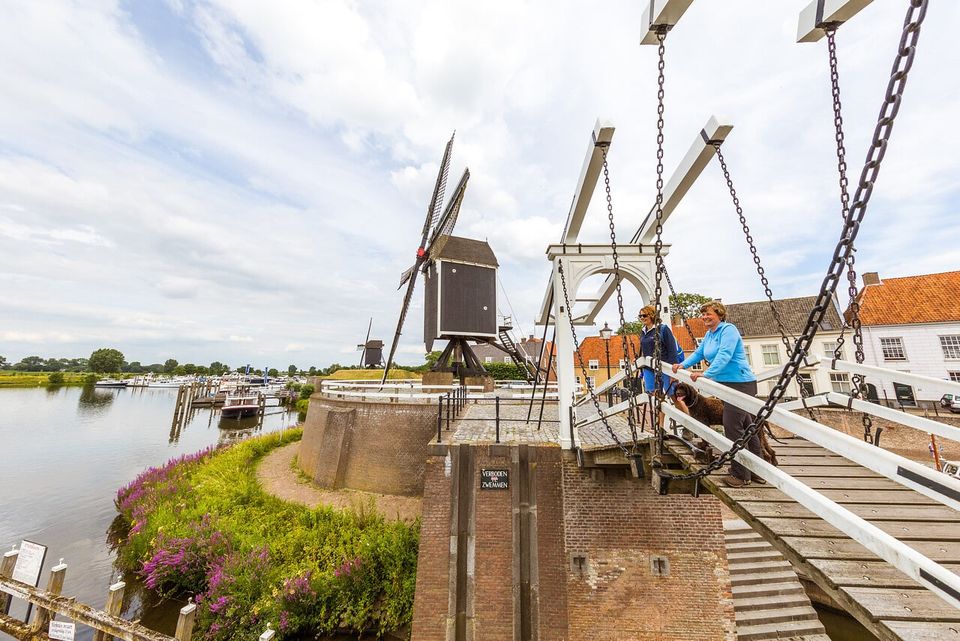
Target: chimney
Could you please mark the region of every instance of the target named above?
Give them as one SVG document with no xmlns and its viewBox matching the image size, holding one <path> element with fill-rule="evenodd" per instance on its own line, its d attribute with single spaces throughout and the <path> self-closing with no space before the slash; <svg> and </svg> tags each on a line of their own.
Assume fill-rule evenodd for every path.
<svg viewBox="0 0 960 641">
<path fill-rule="evenodd" d="M 879 276 L 878 272 L 864 272 L 862 276 L 864 286 L 873 285 L 878 285 L 882 282 Z"/>
</svg>

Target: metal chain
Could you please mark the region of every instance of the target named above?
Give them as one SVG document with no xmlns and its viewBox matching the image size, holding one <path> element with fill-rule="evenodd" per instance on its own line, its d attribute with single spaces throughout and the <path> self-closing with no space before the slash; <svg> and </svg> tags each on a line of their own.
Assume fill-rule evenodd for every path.
<svg viewBox="0 0 960 641">
<path fill-rule="evenodd" d="M 831 24 L 824 27 L 827 39 L 834 118 L 841 206 L 842 215 L 845 220 L 849 213 L 848 179 L 846 175 L 845 146 L 835 34 L 837 25 Z M 845 341 L 844 336 L 848 323 L 852 327 L 856 361 L 861 365 L 864 361 L 863 341 L 855 266 L 855 248 L 851 246 L 851 251 L 846 261 L 847 267 L 849 306 L 849 321 L 844 320 L 834 354 L 834 359 L 841 359 Z M 856 398 L 866 397 L 867 390 L 864 376 L 858 372 L 851 377 L 851 397 Z M 863 441 L 875 444 L 872 426 L 872 417 L 862 411 Z"/>
<path fill-rule="evenodd" d="M 678 306 L 678 312 L 681 318 L 682 323 L 688 334 L 695 349 L 697 347 L 698 341 L 689 323 L 685 312 L 682 307 Z M 663 274 L 667 282 L 671 297 L 674 301 L 678 298 L 668 272 L 664 266 Z"/>
<path fill-rule="evenodd" d="M 614 271 L 615 289 L 619 315 L 620 327 L 624 327 L 626 322 L 624 310 L 616 236 L 609 171 L 607 159 L 608 146 L 604 146 L 602 150 L 605 191 L 608 213 L 608 222 L 610 234 L 611 248 Z M 624 368 L 626 380 L 632 380 L 632 368 L 633 358 L 631 345 L 627 334 L 624 330 L 621 336 L 625 364 Z M 628 397 L 628 410 L 627 418 L 633 442 L 637 444 L 637 432 L 634 420 L 635 398 L 631 393 Z"/>
<path fill-rule="evenodd" d="M 665 435 L 661 424 L 662 400 L 659 394 L 662 388 L 663 373 L 662 368 L 662 339 L 661 335 L 662 321 L 661 315 L 662 287 L 662 275 L 666 269 L 662 254 L 664 165 L 663 166 L 664 146 L 664 126 L 665 40 L 667 33 L 667 27 L 660 27 L 657 32 L 658 48 L 657 134 L 656 138 L 657 146 L 656 185 L 657 195 L 655 204 L 656 210 L 655 271 L 655 282 L 654 303 L 657 311 L 656 332 L 654 339 L 654 388 L 650 398 L 652 413 L 652 429 L 656 435 L 656 446 L 658 454 L 662 453 Z"/>
<path fill-rule="evenodd" d="M 781 315 L 775 304 L 772 291 L 759 257 L 757 249 L 735 188 L 719 142 L 714 142 L 713 145 L 746 240 L 754 263 L 764 289 L 768 303 L 776 324 L 787 355 L 791 353 L 796 338 L 786 328 Z M 801 398 L 808 398 L 809 394 L 799 378 L 799 371 L 796 384 Z M 812 408 L 806 407 L 807 413 L 811 420 L 816 420 L 816 416 Z"/>
<path fill-rule="evenodd" d="M 865 215 L 892 132 L 895 119 L 900 107 L 907 78 L 912 65 L 921 26 L 926 14 L 928 0 L 910 0 L 897 53 L 875 129 L 850 210 L 845 217 L 842 231 L 816 301 L 787 364 L 754 420 L 741 437 L 734 441 L 730 449 L 706 466 L 695 472 L 669 477 L 678 480 L 701 478 L 719 469 L 734 459 L 735 455 L 746 447 L 749 440 L 754 437 L 770 417 L 773 410 L 785 393 L 789 382 L 797 373 L 831 302 Z"/>
<path fill-rule="evenodd" d="M 602 413 L 599 400 L 592 388 L 586 385 L 587 373 L 572 317 L 572 312 L 563 267 L 562 259 L 557 259 L 557 270 L 560 277 L 564 299 L 564 304 L 570 319 L 570 327 L 576 354 L 584 378 L 584 382 L 596 410 L 603 424 L 615 443 L 628 458 L 632 453 L 620 440 L 609 424 L 606 417 Z M 637 436 L 632 422 L 633 418 L 628 416 L 631 426 L 632 436 L 634 440 L 634 450 L 637 445 Z"/>
</svg>

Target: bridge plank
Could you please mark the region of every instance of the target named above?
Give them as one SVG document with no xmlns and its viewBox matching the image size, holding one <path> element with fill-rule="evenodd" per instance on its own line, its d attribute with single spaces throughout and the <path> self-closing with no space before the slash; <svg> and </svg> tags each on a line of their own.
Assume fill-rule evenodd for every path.
<svg viewBox="0 0 960 641">
<path fill-rule="evenodd" d="M 960 541 L 960 527 L 955 523 L 931 523 L 904 521 L 878 521 L 873 525 L 902 541 L 919 540 L 938 541 L 943 540 Z M 751 517 L 767 526 L 778 536 L 798 536 L 832 538 L 847 538 L 847 535 L 819 518 L 808 519 L 794 518 L 765 518 Z"/>
<path fill-rule="evenodd" d="M 953 623 L 918 621 L 901 621 L 885 620 L 880 623 L 885 625 L 904 641 L 955 641 L 960 640 L 960 625 Z"/>
<path fill-rule="evenodd" d="M 875 505 L 849 504 L 845 508 L 870 522 L 887 521 L 902 521 L 943 522 L 954 523 L 960 531 L 960 513 L 944 505 L 916 505 L 910 504 L 888 505 Z M 813 512 L 793 501 L 785 500 L 781 502 L 764 502 L 742 501 L 741 505 L 757 517 L 784 517 L 810 519 L 818 518 Z"/>
<path fill-rule="evenodd" d="M 887 490 L 897 490 L 905 487 L 885 477 L 846 477 L 836 476 L 818 477 L 814 476 L 812 477 L 803 477 L 802 482 L 814 489 L 864 489 Z"/>
<path fill-rule="evenodd" d="M 878 504 L 943 505 L 930 498 L 918 494 L 910 489 L 900 486 L 900 489 L 882 490 L 838 489 L 817 489 L 821 494 L 842 505 L 865 504 Z M 792 500 L 773 486 L 752 485 L 745 488 L 727 490 L 727 494 L 736 501 L 764 501 L 779 502 Z"/>
<path fill-rule="evenodd" d="M 798 478 L 814 476 L 817 477 L 842 477 L 885 478 L 873 471 L 855 464 L 851 465 L 833 466 L 793 465 L 780 463 L 779 468 L 788 474 Z"/>
<path fill-rule="evenodd" d="M 936 595 L 925 589 L 912 590 L 893 588 L 844 587 L 840 590 L 845 592 L 873 614 L 878 619 L 884 619 L 906 621 L 917 621 L 960 622 L 960 610 L 951 607 Z"/>
<path fill-rule="evenodd" d="M 849 538 L 832 538 L 826 539 L 803 537 L 784 536 L 780 538 L 784 544 L 794 550 L 801 556 L 807 559 L 823 559 L 880 561 L 878 557 L 859 543 Z M 904 541 L 907 545 L 931 559 L 940 563 L 960 563 L 960 542 L 938 541 Z"/>
<path fill-rule="evenodd" d="M 810 559 L 809 563 L 824 573 L 834 585 L 842 586 L 923 589 L 921 585 L 897 569 L 882 561 L 847 561 L 816 559 Z M 941 564 L 956 574 L 960 575 L 960 564 Z"/>
</svg>

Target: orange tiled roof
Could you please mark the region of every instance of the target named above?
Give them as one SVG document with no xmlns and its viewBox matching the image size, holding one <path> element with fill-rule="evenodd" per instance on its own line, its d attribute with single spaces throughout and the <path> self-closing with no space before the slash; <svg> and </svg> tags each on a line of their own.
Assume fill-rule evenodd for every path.
<svg viewBox="0 0 960 641">
<path fill-rule="evenodd" d="M 688 356 L 696 349 L 696 345 L 692 341 L 689 333 L 682 323 L 676 324 L 671 328 L 677 341 L 680 346 Z M 699 317 L 687 319 L 687 323 L 698 341 L 702 339 L 706 333 L 705 325 Z"/>
<path fill-rule="evenodd" d="M 584 365 L 588 365 L 589 360 L 598 360 L 602 367 L 606 366 L 607 349 L 602 338 L 598 336 L 588 336 L 581 339 L 580 346 Z M 609 354 L 611 367 L 615 368 L 619 366 L 619 361 L 623 358 L 623 338 L 615 333 L 609 341 Z M 631 356 L 636 359 L 640 354 L 640 337 L 636 335 L 628 335 L 627 338 L 630 346 Z M 579 368 L 579 361 L 574 354 L 574 365 L 575 369 Z"/>
<path fill-rule="evenodd" d="M 865 286 L 861 293 L 860 302 L 860 317 L 863 325 L 896 325 L 922 323 L 960 321 L 960 270 L 942 273 L 892 278 L 885 278 L 878 284 Z"/>
</svg>

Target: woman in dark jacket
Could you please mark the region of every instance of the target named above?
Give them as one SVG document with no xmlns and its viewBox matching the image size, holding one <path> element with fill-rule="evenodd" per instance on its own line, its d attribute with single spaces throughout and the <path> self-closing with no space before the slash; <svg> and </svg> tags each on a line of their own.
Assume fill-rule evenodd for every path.
<svg viewBox="0 0 960 641">
<path fill-rule="evenodd" d="M 657 315 L 656 309 L 650 305 L 646 305 L 640 311 L 640 319 L 645 327 L 641 336 L 641 355 L 647 357 L 654 357 L 657 333 L 656 329 Z M 678 362 L 679 349 L 675 338 L 668 324 L 660 324 L 660 357 L 662 362 L 668 364 L 674 364 Z M 653 392 L 655 388 L 655 372 L 651 369 L 643 367 L 644 389 L 647 393 Z M 661 374 L 661 389 L 668 392 L 673 380 L 665 374 Z"/>
</svg>

